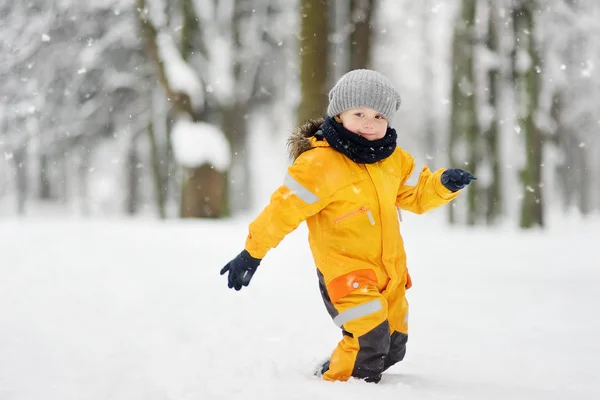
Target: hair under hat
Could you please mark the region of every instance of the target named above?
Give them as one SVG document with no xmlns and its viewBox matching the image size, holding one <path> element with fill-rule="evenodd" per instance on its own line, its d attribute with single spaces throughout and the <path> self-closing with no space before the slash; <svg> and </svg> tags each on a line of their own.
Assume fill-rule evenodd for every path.
<svg viewBox="0 0 600 400">
<path fill-rule="evenodd" d="M 380 113 L 390 122 L 395 112 L 399 109 L 401 102 L 401 98 L 399 93 L 385 76 L 378 72 L 366 69 L 357 69 L 349 72 L 341 77 L 329 93 L 329 103 L 327 111 L 328 116 L 333 117 L 349 109 L 366 107 L 374 110 Z"/>
</svg>

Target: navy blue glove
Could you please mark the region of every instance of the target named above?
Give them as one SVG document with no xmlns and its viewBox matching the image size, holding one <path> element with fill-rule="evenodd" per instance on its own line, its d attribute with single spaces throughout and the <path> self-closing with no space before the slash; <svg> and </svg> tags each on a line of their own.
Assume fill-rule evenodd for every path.
<svg viewBox="0 0 600 400">
<path fill-rule="evenodd" d="M 229 271 L 228 278 L 228 287 L 233 288 L 237 291 L 241 290 L 242 286 L 248 286 L 250 281 L 261 261 L 261 259 L 257 259 L 253 257 L 245 250 L 244 250 L 232 260 L 224 267 L 220 270 L 220 275 L 222 275 Z"/>
<path fill-rule="evenodd" d="M 469 172 L 459 169 L 447 169 L 442 173 L 441 178 L 441 183 L 452 192 L 455 192 L 462 189 L 472 181 L 478 179 Z"/>
</svg>

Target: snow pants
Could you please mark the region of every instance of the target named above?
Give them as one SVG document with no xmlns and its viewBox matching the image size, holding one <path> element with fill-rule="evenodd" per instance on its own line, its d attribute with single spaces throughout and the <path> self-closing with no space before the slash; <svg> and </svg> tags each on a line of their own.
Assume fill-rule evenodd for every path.
<svg viewBox="0 0 600 400">
<path fill-rule="evenodd" d="M 331 355 L 329 369 L 323 374 L 323 379 L 330 381 L 345 381 L 352 377 L 363 379 L 370 382 L 378 382 L 381 378 L 381 373 L 405 357 L 408 335 L 408 303 L 405 296 L 405 287 L 400 287 L 390 293 L 382 294 L 379 287 L 368 286 L 355 291 L 334 302 L 330 299 L 322 274 L 318 271 L 320 291 L 326 307 L 335 324 L 342 329 L 343 337 Z"/>
</svg>

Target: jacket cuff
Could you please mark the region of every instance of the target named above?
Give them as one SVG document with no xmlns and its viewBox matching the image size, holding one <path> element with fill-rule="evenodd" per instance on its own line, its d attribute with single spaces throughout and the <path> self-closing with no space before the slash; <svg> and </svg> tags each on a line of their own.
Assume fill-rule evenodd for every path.
<svg viewBox="0 0 600 400">
<path fill-rule="evenodd" d="M 449 201 L 457 197 L 460 191 L 453 192 L 449 189 L 444 186 L 441 181 L 441 176 L 446 169 L 447 168 L 443 168 L 438 170 L 434 173 L 433 182 L 434 189 L 437 195 L 443 199 Z"/>
<path fill-rule="evenodd" d="M 251 255 L 248 251 L 244 249 L 241 253 L 241 258 L 245 261 L 257 267 L 260 263 L 262 260 L 263 259 L 256 258 Z"/>
<path fill-rule="evenodd" d="M 262 260 L 266 255 L 266 254 L 270 248 L 268 246 L 264 246 L 253 237 L 251 232 L 247 237 L 244 250 L 249 254 L 249 256 L 255 259 Z"/>
</svg>

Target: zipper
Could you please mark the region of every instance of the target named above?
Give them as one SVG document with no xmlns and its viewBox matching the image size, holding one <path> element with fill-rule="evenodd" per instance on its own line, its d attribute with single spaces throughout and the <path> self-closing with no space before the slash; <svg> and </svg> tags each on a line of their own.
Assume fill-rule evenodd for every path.
<svg viewBox="0 0 600 400">
<path fill-rule="evenodd" d="M 368 218 L 371 225 L 375 225 L 375 221 L 373 216 L 371 210 L 364 206 L 361 206 L 360 208 L 351 212 L 345 214 L 334 219 L 334 223 L 338 223 L 346 219 L 362 213 L 366 213 Z"/>
</svg>

